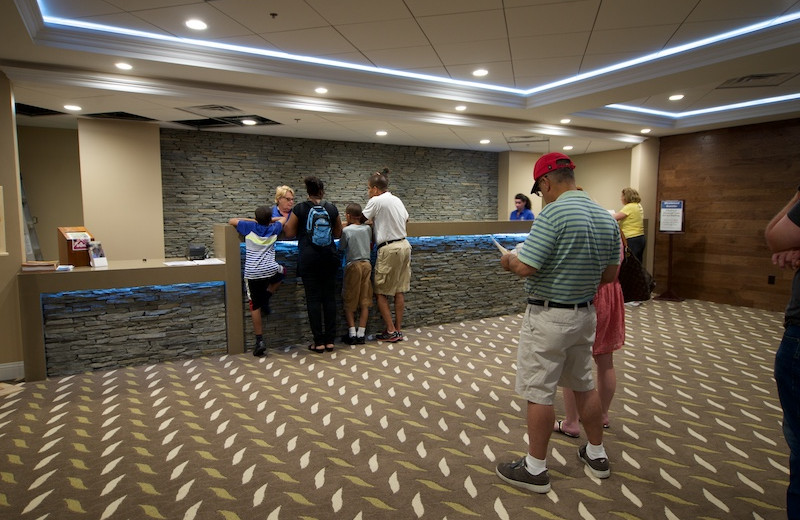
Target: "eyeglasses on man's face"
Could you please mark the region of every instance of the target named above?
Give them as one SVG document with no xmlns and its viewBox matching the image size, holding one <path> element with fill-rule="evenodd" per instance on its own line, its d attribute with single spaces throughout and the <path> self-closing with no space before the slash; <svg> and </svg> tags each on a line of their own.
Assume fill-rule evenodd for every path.
<svg viewBox="0 0 800 520">
<path fill-rule="evenodd" d="M 541 197 L 541 181 L 545 179 L 547 179 L 547 174 L 541 177 L 537 180 L 535 184 L 535 189 L 531 192 L 534 194 L 539 197 Z"/>
</svg>

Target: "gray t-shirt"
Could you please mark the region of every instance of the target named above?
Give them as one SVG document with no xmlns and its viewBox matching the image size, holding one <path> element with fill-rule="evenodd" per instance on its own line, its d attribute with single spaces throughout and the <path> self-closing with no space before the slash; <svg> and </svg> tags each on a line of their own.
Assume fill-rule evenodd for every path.
<svg viewBox="0 0 800 520">
<path fill-rule="evenodd" d="M 372 231 L 370 226 L 361 224 L 355 224 L 344 227 L 342 231 L 342 235 L 339 242 L 339 249 L 345 251 L 346 255 L 346 263 L 349 264 L 356 261 L 366 260 L 370 260 L 370 245 L 372 237 Z"/>
<path fill-rule="evenodd" d="M 785 326 L 793 325 L 800 326 L 800 269 L 796 270 L 793 278 L 791 296 L 785 312 Z M 800 227 L 800 202 L 798 202 L 788 211 L 787 216 L 791 222 Z"/>
</svg>

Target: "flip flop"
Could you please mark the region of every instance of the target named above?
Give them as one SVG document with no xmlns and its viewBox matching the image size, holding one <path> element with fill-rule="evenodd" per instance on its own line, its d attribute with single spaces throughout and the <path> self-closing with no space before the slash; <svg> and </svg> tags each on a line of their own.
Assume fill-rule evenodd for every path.
<svg viewBox="0 0 800 520">
<path fill-rule="evenodd" d="M 561 420 L 557 420 L 554 428 L 553 431 L 556 432 L 560 433 L 568 437 L 573 438 L 578 438 L 581 436 L 578 434 L 573 434 L 562 429 L 562 425 L 563 421 Z"/>
<path fill-rule="evenodd" d="M 312 352 L 320 354 L 325 352 L 325 350 L 324 345 L 322 349 L 320 349 L 316 348 L 313 344 L 311 344 L 308 346 L 308 350 Z"/>
</svg>

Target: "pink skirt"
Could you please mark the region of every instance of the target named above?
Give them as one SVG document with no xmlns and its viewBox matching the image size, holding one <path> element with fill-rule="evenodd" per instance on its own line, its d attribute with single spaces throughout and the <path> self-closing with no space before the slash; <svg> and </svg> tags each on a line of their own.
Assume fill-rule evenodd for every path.
<svg viewBox="0 0 800 520">
<path fill-rule="evenodd" d="M 624 299 L 619 281 L 615 281 L 611 283 L 601 285 L 596 293 L 594 301 L 597 317 L 596 337 L 592 348 L 594 356 L 610 353 L 621 348 L 625 341 L 625 314 Z"/>
</svg>

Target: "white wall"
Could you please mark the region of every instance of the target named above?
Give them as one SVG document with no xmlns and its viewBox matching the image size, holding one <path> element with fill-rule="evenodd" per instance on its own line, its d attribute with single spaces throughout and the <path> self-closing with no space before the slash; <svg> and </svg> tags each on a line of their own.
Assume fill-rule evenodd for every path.
<svg viewBox="0 0 800 520">
<path fill-rule="evenodd" d="M 579 155 L 572 158 L 576 166 L 575 173 L 576 183 L 586 191 L 592 199 L 605 208 L 619 210 L 622 206 L 620 198 L 622 189 L 631 186 L 631 149 L 619 150 Z"/>
<path fill-rule="evenodd" d="M 59 259 L 57 227 L 84 226 L 78 142 L 78 134 L 76 130 L 19 126 L 18 131 L 18 144 L 21 169 L 21 176 L 31 217 L 35 220 L 35 229 L 43 257 L 46 261 Z"/>
<path fill-rule="evenodd" d="M 109 260 L 130 260 L 164 257 L 163 207 L 162 196 L 159 127 L 153 123 L 80 119 L 78 129 L 84 225 L 94 237 L 102 243 Z"/>
<path fill-rule="evenodd" d="M 514 198 L 517 193 L 525 194 L 531 199 L 532 211 L 537 215 L 541 209 L 541 198 L 530 194 L 533 183 L 533 168 L 536 161 L 541 155 L 523 152 L 503 152 L 499 161 L 500 173 L 500 181 L 498 185 L 498 220 L 508 220 L 511 211 L 515 209 Z"/>
<path fill-rule="evenodd" d="M 576 181 L 594 200 L 607 209 L 619 210 L 622 206 L 620 198 L 622 188 L 633 187 L 641 194 L 645 218 L 648 222 L 647 236 L 648 242 L 645 252 L 645 263 L 652 271 L 656 219 L 658 206 L 657 193 L 659 142 L 657 138 L 651 138 L 646 141 L 629 149 L 570 156 L 576 166 L 575 173 Z M 522 152 L 503 152 L 498 163 L 498 220 L 507 220 L 510 212 L 514 207 L 513 200 L 516 193 L 528 194 L 533 184 L 532 173 L 536 160 L 542 155 Z M 541 209 L 541 198 L 530 194 L 534 214 L 538 214 Z"/>
</svg>

